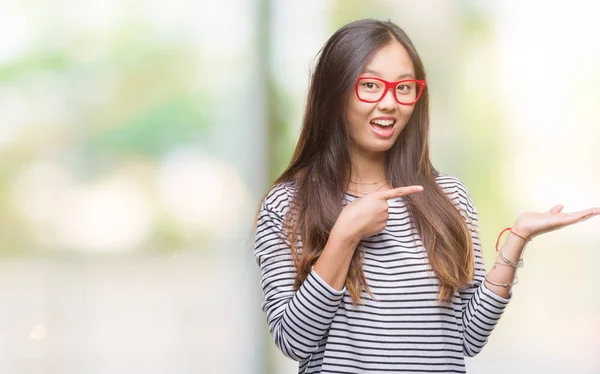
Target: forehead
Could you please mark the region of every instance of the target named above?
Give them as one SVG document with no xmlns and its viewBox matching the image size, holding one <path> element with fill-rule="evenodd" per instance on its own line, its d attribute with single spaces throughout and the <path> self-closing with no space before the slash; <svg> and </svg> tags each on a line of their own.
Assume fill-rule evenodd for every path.
<svg viewBox="0 0 600 374">
<path fill-rule="evenodd" d="M 408 52 L 401 44 L 395 41 L 379 49 L 368 62 L 363 73 L 373 74 L 388 80 L 394 80 L 398 77 L 410 74 L 414 76 L 415 72 L 413 63 Z"/>
</svg>

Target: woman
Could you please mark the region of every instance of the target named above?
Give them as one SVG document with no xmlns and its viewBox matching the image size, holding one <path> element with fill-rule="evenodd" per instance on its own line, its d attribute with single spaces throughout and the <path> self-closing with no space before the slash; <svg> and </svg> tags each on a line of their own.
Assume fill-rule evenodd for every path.
<svg viewBox="0 0 600 374">
<path fill-rule="evenodd" d="M 313 75 L 301 134 L 290 165 L 276 181 L 263 201 L 258 214 L 254 253 L 262 273 L 263 307 L 275 344 L 287 356 L 299 362 L 299 373 L 465 372 L 464 356 L 474 356 L 482 349 L 510 299 L 511 289 L 525 244 L 535 236 L 600 214 L 600 207 L 566 215 L 558 205 L 545 213 L 526 213 L 519 216 L 507 237 L 492 270 L 486 276 L 478 233 L 477 213 L 466 187 L 455 177 L 437 172 L 430 163 L 428 143 L 429 132 L 428 95 L 423 64 L 407 35 L 391 22 L 361 20 L 342 27 L 325 43 Z"/>
</svg>

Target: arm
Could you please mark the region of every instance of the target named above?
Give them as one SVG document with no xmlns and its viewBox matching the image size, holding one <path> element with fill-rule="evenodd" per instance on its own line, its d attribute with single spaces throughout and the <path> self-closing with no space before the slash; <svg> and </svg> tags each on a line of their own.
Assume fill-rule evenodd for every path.
<svg viewBox="0 0 600 374">
<path fill-rule="evenodd" d="M 291 257 L 290 248 L 281 237 L 283 217 L 280 213 L 273 210 L 265 203 L 260 210 L 257 226 L 254 251 L 256 259 L 261 270 L 261 281 L 264 298 L 262 308 L 266 315 L 271 334 L 277 347 L 288 357 L 298 361 L 308 358 L 316 349 L 319 343 L 325 336 L 328 330 L 345 292 L 345 287 L 338 290 L 329 285 L 313 270 L 298 289 L 294 290 L 293 286 L 296 273 Z M 342 243 L 332 239 L 326 244 L 335 251 L 339 251 Z"/>
<path fill-rule="evenodd" d="M 484 280 L 485 274 L 485 269 L 479 241 L 478 230 L 477 212 L 466 188 L 460 181 L 454 178 L 449 178 L 454 180 L 454 196 L 453 200 L 466 220 L 474 243 L 475 259 L 475 274 L 473 284 L 458 291 L 461 299 L 464 354 L 471 357 L 480 352 L 498 321 L 511 297 L 510 288 L 494 285 Z M 572 224 L 584 221 L 600 214 L 600 207 L 591 208 L 573 213 L 562 213 L 563 205 L 556 205 L 546 213 L 527 212 L 520 215 L 512 228 L 520 235 L 530 239 L 541 234 L 556 230 Z M 516 269 L 511 266 L 507 266 L 505 261 L 499 255 L 496 261 L 502 265 L 494 265 L 486 277 L 495 283 L 502 284 L 509 284 L 513 282 Z M 517 263 L 521 256 L 525 245 L 525 240 L 515 235 L 509 234 L 503 246 L 503 254 L 511 263 Z M 449 179 L 444 175 L 441 179 Z"/>
<path fill-rule="evenodd" d="M 600 208 L 592 208 L 577 212 L 571 213 L 562 213 L 563 205 L 556 205 L 547 212 L 543 213 L 533 212 L 527 212 L 519 216 L 509 233 L 493 268 L 488 274 L 485 284 L 497 294 L 504 297 L 510 293 L 509 288 L 514 281 L 517 265 L 521 257 L 525 246 L 528 241 L 535 236 L 562 228 L 569 225 L 587 220 L 592 217 L 600 214 Z"/>
<path fill-rule="evenodd" d="M 337 219 L 325 245 L 309 276 L 297 290 L 292 289 L 296 274 L 289 246 L 281 236 L 284 217 L 281 207 L 287 207 L 286 191 L 284 189 L 274 190 L 268 195 L 259 212 L 254 252 L 262 273 L 262 283 L 264 298 L 263 309 L 267 315 L 267 320 L 272 335 L 278 348 L 288 357 L 298 360 L 306 359 L 316 349 L 318 344 L 325 336 L 345 293 L 345 284 L 352 257 L 361 237 L 369 236 L 384 230 L 388 217 L 388 199 L 422 191 L 422 186 L 408 186 L 372 193 L 348 204 Z"/>
<path fill-rule="evenodd" d="M 466 220 L 474 245 L 475 274 L 473 284 L 459 290 L 462 310 L 461 315 L 463 331 L 463 347 L 465 356 L 472 357 L 479 353 L 487 342 L 488 338 L 502 315 L 510 299 L 510 293 L 499 295 L 484 282 L 485 268 L 478 231 L 478 217 L 476 209 L 466 187 L 459 182 L 456 189 L 460 213 Z"/>
</svg>

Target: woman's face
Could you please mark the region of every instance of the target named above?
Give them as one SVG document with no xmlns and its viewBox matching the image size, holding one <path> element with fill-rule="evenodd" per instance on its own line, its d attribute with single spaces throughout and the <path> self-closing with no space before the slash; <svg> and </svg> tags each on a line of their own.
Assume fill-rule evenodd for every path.
<svg viewBox="0 0 600 374">
<path fill-rule="evenodd" d="M 380 101 L 371 103 L 361 101 L 355 90 L 350 96 L 348 103 L 346 117 L 350 140 L 350 153 L 359 152 L 384 152 L 391 148 L 410 118 L 415 104 L 409 105 L 402 105 L 395 99 L 393 90 L 389 89 Z M 379 78 L 390 82 L 408 79 L 416 79 L 413 63 L 406 49 L 399 43 L 395 41 L 380 49 L 367 64 L 359 78 Z M 365 91 L 377 89 L 375 84 L 362 80 L 362 87 Z M 401 101 L 401 91 L 407 89 L 401 86 L 398 95 Z"/>
</svg>

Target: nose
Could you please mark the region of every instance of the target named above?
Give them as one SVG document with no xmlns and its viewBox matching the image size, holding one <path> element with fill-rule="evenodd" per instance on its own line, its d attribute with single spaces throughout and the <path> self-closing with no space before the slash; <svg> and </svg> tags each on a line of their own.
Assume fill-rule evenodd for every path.
<svg viewBox="0 0 600 374">
<path fill-rule="evenodd" d="M 393 89 L 388 89 L 384 95 L 384 96 L 378 103 L 378 108 L 383 111 L 384 110 L 389 110 L 394 109 L 397 104 L 394 94 L 395 93 L 391 90 Z"/>
</svg>

